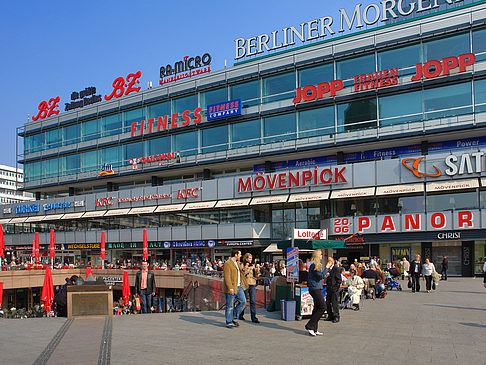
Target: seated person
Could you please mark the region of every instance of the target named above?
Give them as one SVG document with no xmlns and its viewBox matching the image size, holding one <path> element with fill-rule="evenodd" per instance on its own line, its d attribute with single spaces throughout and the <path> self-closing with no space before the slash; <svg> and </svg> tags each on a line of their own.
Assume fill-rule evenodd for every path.
<svg viewBox="0 0 486 365">
<path fill-rule="evenodd" d="M 349 274 L 350 272 L 350 277 L 345 281 L 348 286 L 348 294 L 350 298 L 350 302 L 354 309 L 355 310 L 359 310 L 359 305 L 361 293 L 364 286 L 364 282 L 362 278 L 356 275 L 356 269 L 350 269 Z"/>
<path fill-rule="evenodd" d="M 361 276 L 363 278 L 364 284 L 364 288 L 365 292 L 369 297 L 369 294 L 376 284 L 378 282 L 382 279 L 376 270 L 376 268 L 373 264 L 372 268 L 364 271 Z"/>
</svg>

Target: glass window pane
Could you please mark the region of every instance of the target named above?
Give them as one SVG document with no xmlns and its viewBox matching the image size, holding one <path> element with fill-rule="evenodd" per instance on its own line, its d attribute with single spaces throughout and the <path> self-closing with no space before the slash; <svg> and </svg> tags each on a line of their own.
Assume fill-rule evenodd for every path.
<svg viewBox="0 0 486 365">
<path fill-rule="evenodd" d="M 48 159 L 43 161 L 43 166 L 44 178 L 48 178 L 57 177 L 59 174 L 59 159 L 57 158 L 51 158 L 53 159 Z"/>
<path fill-rule="evenodd" d="M 121 123 L 120 114 L 117 114 L 108 116 L 102 118 L 102 129 L 103 133 L 102 136 L 109 136 L 119 134 L 121 129 Z"/>
<path fill-rule="evenodd" d="M 98 160 L 99 154 L 97 150 L 92 150 L 94 151 L 89 151 L 81 153 L 81 171 L 84 172 L 96 170 L 98 170 L 99 163 Z"/>
<path fill-rule="evenodd" d="M 425 115 L 426 119 L 438 118 L 465 114 L 472 113 L 472 96 L 471 85 L 470 81 L 465 83 L 455 84 L 446 86 L 427 89 L 424 90 L 424 101 Z"/>
<path fill-rule="evenodd" d="M 286 114 L 265 118 L 264 119 L 264 143 L 282 141 L 291 139 L 295 139 L 296 132 L 295 113 Z"/>
<path fill-rule="evenodd" d="M 337 74 L 336 79 L 346 80 L 352 78 L 357 75 L 363 74 L 367 74 L 375 71 L 375 58 L 373 53 L 369 55 L 363 56 L 351 59 L 349 59 L 337 62 L 336 65 Z"/>
<path fill-rule="evenodd" d="M 43 132 L 35 134 L 32 137 L 32 145 L 31 152 L 36 152 L 40 151 L 44 149 L 45 141 L 45 133 Z"/>
<path fill-rule="evenodd" d="M 114 167 L 116 166 L 120 166 L 120 146 L 115 146 L 113 147 L 105 148 L 101 150 L 101 161 L 100 165 L 105 164 L 110 164 Z"/>
<path fill-rule="evenodd" d="M 400 72 L 400 75 L 402 75 L 414 73 L 416 64 L 421 62 L 420 44 L 416 44 L 405 47 L 384 51 L 378 53 L 378 70 L 382 70 L 398 68 L 403 68 L 410 67 L 410 70 L 407 72 Z"/>
<path fill-rule="evenodd" d="M 264 103 L 293 98 L 295 93 L 295 72 L 290 72 L 284 74 L 263 78 L 262 82 L 263 88 Z"/>
<path fill-rule="evenodd" d="M 476 104 L 475 110 L 477 113 L 480 112 L 485 112 L 486 110 L 486 79 L 483 79 L 479 80 L 475 80 L 474 82 L 475 96 L 475 106 Z"/>
<path fill-rule="evenodd" d="M 181 156 L 193 155 L 197 153 L 197 131 L 192 132 L 184 133 L 173 135 L 173 140 L 174 150 L 181 152 Z"/>
<path fill-rule="evenodd" d="M 161 103 L 156 104 L 148 106 L 147 107 L 147 119 L 151 119 L 152 118 L 156 119 L 160 116 L 170 115 L 170 103 L 168 102 L 163 102 Z"/>
<path fill-rule="evenodd" d="M 202 129 L 201 133 L 202 137 L 202 153 L 205 153 L 219 151 L 227 149 L 228 137 L 228 129 L 227 125 L 219 126 L 218 127 Z"/>
<path fill-rule="evenodd" d="M 55 130 L 46 131 L 46 149 L 56 148 L 60 147 L 60 140 L 61 142 L 60 134 L 60 130 L 58 129 L 53 129 Z"/>
<path fill-rule="evenodd" d="M 232 124 L 230 128 L 231 128 L 231 148 L 237 148 L 251 146 L 260 144 L 260 120 L 256 119 L 258 120 L 254 120 L 238 123 Z"/>
<path fill-rule="evenodd" d="M 441 60 L 446 57 L 456 56 L 470 52 L 470 48 L 469 33 L 458 35 L 452 37 L 439 39 L 423 43 L 424 57 L 424 62 L 432 60 Z"/>
<path fill-rule="evenodd" d="M 313 109 L 299 112 L 299 138 L 309 137 L 334 133 L 335 129 L 334 117 L 334 106 L 328 106 L 321 108 Z"/>
<path fill-rule="evenodd" d="M 144 156 L 143 147 L 143 142 L 135 142 L 137 143 L 132 143 L 124 145 L 125 153 L 124 160 L 127 161 L 134 158 L 142 157 Z"/>
<path fill-rule="evenodd" d="M 327 64 L 309 68 L 298 70 L 298 83 L 299 87 L 304 87 L 308 85 L 315 85 L 322 82 L 328 82 L 334 79 L 334 68 L 332 62 L 331 64 Z"/>
<path fill-rule="evenodd" d="M 170 147 L 170 138 L 166 136 L 167 137 L 162 137 L 149 140 L 148 143 L 149 149 L 148 154 L 150 155 L 166 153 L 171 152 Z"/>
<path fill-rule="evenodd" d="M 238 99 L 242 99 L 242 104 L 243 108 L 249 106 L 258 105 L 260 96 L 260 81 L 258 80 L 248 82 L 234 85 L 230 86 L 230 100 Z"/>
<path fill-rule="evenodd" d="M 63 146 L 77 143 L 79 142 L 80 135 L 80 131 L 79 124 L 76 124 L 68 126 L 62 128 L 63 142 Z"/>
<path fill-rule="evenodd" d="M 62 161 L 63 165 L 62 168 L 63 175 L 66 175 L 75 174 L 79 172 L 80 165 L 80 161 L 79 154 L 75 154 L 77 155 L 72 155 L 64 156 Z"/>
<path fill-rule="evenodd" d="M 189 96 L 173 100 L 173 112 L 175 113 L 179 113 L 181 116 L 183 112 L 187 110 L 194 111 L 197 107 L 197 99 L 196 95 L 191 95 Z"/>
<path fill-rule="evenodd" d="M 348 103 L 337 105 L 338 123 L 338 132 L 344 132 L 363 129 L 372 128 L 376 127 L 377 110 L 376 109 L 376 98 L 371 98 L 367 99 L 358 100 Z"/>
<path fill-rule="evenodd" d="M 383 126 L 395 124 L 405 123 L 422 120 L 422 91 L 415 91 L 412 92 L 379 97 L 379 105 L 380 125 Z"/>
<path fill-rule="evenodd" d="M 437 212 L 449 210 L 462 209 L 475 209 L 479 208 L 479 204 L 477 194 L 474 190 L 470 192 L 450 193 L 447 194 L 429 195 L 426 198 L 426 207 L 428 212 Z"/>
<path fill-rule="evenodd" d="M 93 120 L 87 121 L 81 124 L 81 129 L 82 141 L 86 141 L 93 140 L 99 138 L 100 126 L 100 121 L 99 119 L 95 119 Z"/>
<path fill-rule="evenodd" d="M 483 29 L 472 31 L 473 49 L 473 53 L 476 54 L 477 61 L 486 59 L 486 55 L 478 56 L 478 54 L 486 52 L 486 28 Z"/>
<path fill-rule="evenodd" d="M 144 120 L 144 108 L 141 108 L 133 110 L 123 112 L 123 116 L 124 126 L 123 133 L 130 132 L 132 123 L 136 123 L 140 124 L 141 121 Z"/>
<path fill-rule="evenodd" d="M 225 88 L 219 88 L 221 89 L 210 90 L 212 91 L 201 92 L 200 97 L 200 105 L 202 109 L 203 113 L 206 113 L 206 107 L 209 105 L 215 104 L 227 101 L 227 89 Z"/>
</svg>

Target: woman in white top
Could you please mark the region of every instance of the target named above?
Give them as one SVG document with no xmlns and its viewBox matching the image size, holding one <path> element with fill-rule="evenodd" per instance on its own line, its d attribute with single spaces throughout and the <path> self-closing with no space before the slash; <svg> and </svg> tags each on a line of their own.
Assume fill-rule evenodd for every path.
<svg viewBox="0 0 486 365">
<path fill-rule="evenodd" d="M 427 293 L 430 293 L 431 289 L 432 275 L 433 272 L 436 272 L 434 264 L 430 262 L 429 258 L 426 258 L 422 268 L 422 273 L 425 279 L 426 283 L 426 289 Z"/>
</svg>

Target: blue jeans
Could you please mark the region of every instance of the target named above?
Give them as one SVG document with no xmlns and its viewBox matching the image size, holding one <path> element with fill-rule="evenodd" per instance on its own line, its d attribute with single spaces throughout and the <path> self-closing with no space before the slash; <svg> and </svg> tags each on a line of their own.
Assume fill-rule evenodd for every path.
<svg viewBox="0 0 486 365">
<path fill-rule="evenodd" d="M 141 302 L 141 312 L 144 313 L 150 313 L 150 309 L 152 305 L 152 293 L 149 293 L 147 294 L 145 289 L 142 289 L 141 292 L 140 296 Z"/>
<path fill-rule="evenodd" d="M 245 292 L 245 296 L 249 296 L 250 308 L 251 320 L 254 321 L 257 319 L 256 314 L 256 300 L 255 302 L 256 294 L 256 285 L 249 285 L 249 287 Z M 244 315 L 245 310 L 243 307 L 243 309 L 240 316 Z"/>
<path fill-rule="evenodd" d="M 246 304 L 246 300 L 244 292 L 241 286 L 238 286 L 237 293 L 233 294 L 225 293 L 226 305 L 225 310 L 226 324 L 230 324 L 234 320 L 236 321 L 244 308 Z M 234 308 L 234 302 L 235 298 L 240 303 Z"/>
</svg>

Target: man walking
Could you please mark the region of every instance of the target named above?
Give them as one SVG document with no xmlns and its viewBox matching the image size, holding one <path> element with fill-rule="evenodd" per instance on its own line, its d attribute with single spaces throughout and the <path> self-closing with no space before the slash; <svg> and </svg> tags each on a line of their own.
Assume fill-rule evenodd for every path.
<svg viewBox="0 0 486 365">
<path fill-rule="evenodd" d="M 156 287 L 154 273 L 150 270 L 148 270 L 148 263 L 146 260 L 142 260 L 142 269 L 136 273 L 135 288 L 135 293 L 139 295 L 141 302 L 141 313 L 150 313 L 150 309 L 152 305 L 152 298 L 155 294 Z"/>
<path fill-rule="evenodd" d="M 412 292 L 419 292 L 420 290 L 420 275 L 422 271 L 422 264 L 420 260 L 420 255 L 416 255 L 416 256 L 415 260 L 411 262 L 410 267 L 410 273 L 412 280 Z"/>
<path fill-rule="evenodd" d="M 239 323 L 237 320 L 246 304 L 246 298 L 244 292 L 247 288 L 246 280 L 239 262 L 241 257 L 241 251 L 237 249 L 233 249 L 231 252 L 231 257 L 225 262 L 223 270 L 224 271 L 223 290 L 225 294 L 226 304 L 225 310 L 226 326 L 228 328 L 238 327 Z M 239 304 L 234 308 L 234 303 L 235 297 Z"/>
<path fill-rule="evenodd" d="M 446 280 L 447 282 L 447 276 L 448 264 L 448 260 L 447 256 L 444 255 L 443 257 L 441 270 L 441 274 L 442 276 L 441 280 Z"/>
<path fill-rule="evenodd" d="M 327 274 L 326 279 L 326 300 L 327 312 L 328 316 L 327 320 L 337 323 L 340 321 L 340 317 L 338 301 L 339 301 L 339 293 L 340 287 L 342 280 L 341 271 L 341 267 L 338 266 L 333 258 L 329 258 L 328 263 L 332 265 L 329 270 L 329 274 Z"/>
</svg>

